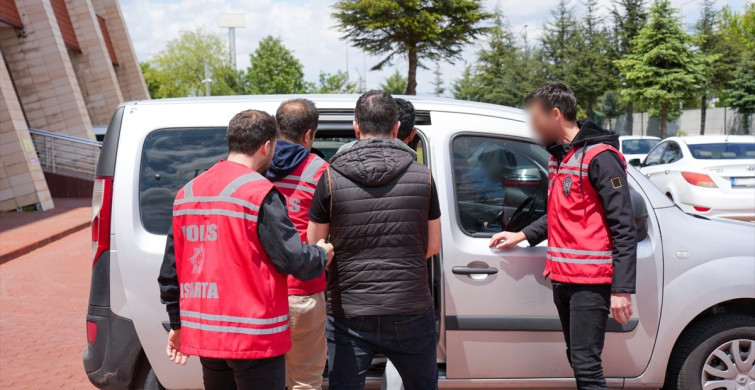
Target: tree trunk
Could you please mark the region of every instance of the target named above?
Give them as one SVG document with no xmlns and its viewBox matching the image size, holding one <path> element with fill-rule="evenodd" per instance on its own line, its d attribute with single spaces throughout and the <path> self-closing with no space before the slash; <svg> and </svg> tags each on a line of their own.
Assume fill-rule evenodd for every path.
<svg viewBox="0 0 755 390">
<path fill-rule="evenodd" d="M 406 90 L 405 95 L 416 95 L 416 88 L 417 84 L 416 79 L 416 75 L 418 64 L 417 54 L 415 49 L 409 49 L 408 55 L 408 59 L 409 67 L 408 73 Z"/>
<path fill-rule="evenodd" d="M 667 103 L 663 103 L 661 109 L 661 133 L 660 135 L 661 139 L 665 139 L 667 136 L 667 121 L 668 105 Z"/>
<path fill-rule="evenodd" d="M 701 99 L 701 120 L 700 135 L 704 135 L 705 133 L 706 118 L 707 112 L 706 113 L 707 105 L 707 95 L 704 94 Z"/>
<path fill-rule="evenodd" d="M 626 123 L 625 134 L 628 135 L 633 135 L 633 103 L 629 102 L 626 107 Z"/>
</svg>

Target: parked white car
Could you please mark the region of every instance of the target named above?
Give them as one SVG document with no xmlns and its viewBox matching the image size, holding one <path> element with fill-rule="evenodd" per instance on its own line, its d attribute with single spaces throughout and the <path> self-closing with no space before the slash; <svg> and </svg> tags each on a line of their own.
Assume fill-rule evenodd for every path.
<svg viewBox="0 0 755 390">
<path fill-rule="evenodd" d="M 641 162 L 647 155 L 652 148 L 661 142 L 661 138 L 652 136 L 621 136 L 619 139 L 620 151 L 625 157 L 627 161 L 634 159 L 639 159 Z"/>
<path fill-rule="evenodd" d="M 641 172 L 685 212 L 712 217 L 720 217 L 748 221 L 755 221 L 755 136 L 694 136 L 692 137 L 670 137 L 654 147 L 641 164 Z M 629 162 L 637 164 L 637 160 Z"/>
</svg>

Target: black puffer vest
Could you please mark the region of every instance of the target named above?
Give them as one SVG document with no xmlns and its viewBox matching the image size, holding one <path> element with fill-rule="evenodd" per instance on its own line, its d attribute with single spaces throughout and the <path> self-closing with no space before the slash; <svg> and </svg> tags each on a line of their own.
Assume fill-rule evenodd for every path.
<svg viewBox="0 0 755 390">
<path fill-rule="evenodd" d="M 337 316 L 400 315 L 423 314 L 433 307 L 429 289 L 426 256 L 428 241 L 428 219 L 431 190 L 429 169 L 415 162 L 410 154 L 389 140 L 363 140 L 344 152 L 337 154 L 331 161 L 329 172 L 331 191 L 331 210 L 330 227 L 331 241 L 335 248 L 335 257 L 328 272 L 328 313 Z"/>
</svg>

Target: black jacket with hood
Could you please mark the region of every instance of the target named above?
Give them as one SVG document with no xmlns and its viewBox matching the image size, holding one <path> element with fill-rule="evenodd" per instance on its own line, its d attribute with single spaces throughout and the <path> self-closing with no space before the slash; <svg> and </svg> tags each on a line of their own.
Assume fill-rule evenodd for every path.
<svg viewBox="0 0 755 390">
<path fill-rule="evenodd" d="M 626 183 L 626 173 L 623 162 L 617 154 L 605 150 L 592 159 L 587 172 L 590 183 L 597 192 L 604 209 L 604 219 L 609 229 L 613 250 L 613 273 L 612 292 L 623 293 L 634 293 L 636 284 L 636 234 L 635 221 L 629 189 Z M 597 144 L 607 144 L 619 150 L 618 134 L 603 129 L 590 120 L 585 120 L 578 123 L 580 129 L 570 145 L 552 144 L 546 148 L 560 164 L 571 148 Z M 522 230 L 531 246 L 535 246 L 547 238 L 547 215 L 545 215 Z M 616 189 L 610 182 L 617 177 L 625 184 Z"/>
<path fill-rule="evenodd" d="M 433 304 L 427 282 L 428 276 L 426 257 L 428 245 L 428 223 L 432 199 L 435 194 L 428 168 L 414 161 L 413 156 L 391 140 L 370 139 L 357 142 L 354 146 L 334 156 L 328 172 L 319 183 L 309 218 L 317 222 L 329 221 L 331 241 L 336 254 L 328 273 L 328 312 L 336 316 L 409 315 L 422 314 L 433 308 Z M 324 209 L 319 200 L 324 193 L 330 194 Z"/>
</svg>

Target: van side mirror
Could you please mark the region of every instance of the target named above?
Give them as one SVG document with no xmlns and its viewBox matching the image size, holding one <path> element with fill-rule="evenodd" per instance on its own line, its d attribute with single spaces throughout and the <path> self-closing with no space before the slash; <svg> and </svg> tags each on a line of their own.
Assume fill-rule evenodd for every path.
<svg viewBox="0 0 755 390">
<path fill-rule="evenodd" d="M 631 165 L 638 168 L 642 166 L 642 163 L 640 159 L 638 158 L 633 158 L 628 161 L 629 165 Z"/>
<path fill-rule="evenodd" d="M 648 213 L 647 206 L 644 199 L 640 193 L 635 190 L 630 188 L 630 197 L 632 205 L 636 228 L 636 242 L 642 242 L 648 235 L 648 230 L 647 225 Z"/>
</svg>

